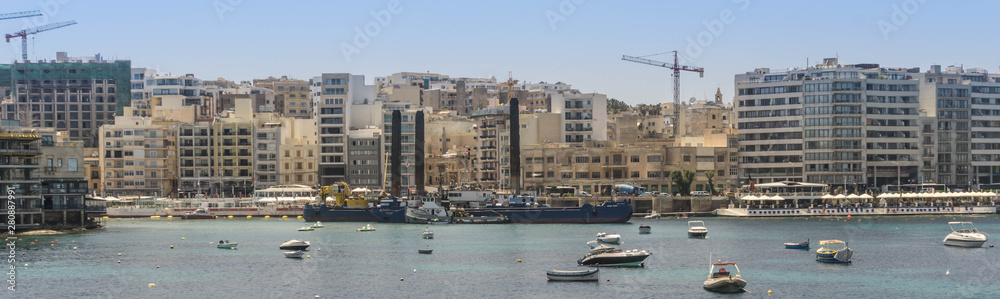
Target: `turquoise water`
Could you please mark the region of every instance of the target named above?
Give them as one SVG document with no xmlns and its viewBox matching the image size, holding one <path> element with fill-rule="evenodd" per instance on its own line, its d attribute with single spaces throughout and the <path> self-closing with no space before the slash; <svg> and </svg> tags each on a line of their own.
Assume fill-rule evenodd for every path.
<svg viewBox="0 0 1000 299">
<path fill-rule="evenodd" d="M 945 298 L 1000 298 L 1000 248 L 959 249 L 941 245 L 952 217 L 893 217 L 760 219 L 703 218 L 710 232 L 707 239 L 686 238 L 687 219 L 634 220 L 629 224 L 585 225 L 539 224 L 467 225 L 430 225 L 436 239 L 423 241 L 419 235 L 426 225 L 376 223 L 377 232 L 355 232 L 363 223 L 324 223 L 328 226 L 309 233 L 294 230 L 307 224 L 295 219 L 224 219 L 210 220 L 150 219 L 109 219 L 105 229 L 83 234 L 21 238 L 28 242 L 37 239 L 36 245 L 21 244 L 19 250 L 16 297 L 5 291 L 6 298 L 68 298 L 91 297 L 138 298 L 275 298 L 281 296 L 296 298 L 451 298 L 664 298 L 766 297 L 770 289 L 774 298 Z M 586 244 L 600 232 L 621 233 L 624 243 L 620 248 L 641 248 L 653 251 L 644 268 L 602 268 L 600 283 L 546 282 L 546 269 L 579 269 L 575 262 L 589 249 Z M 707 275 L 710 254 L 716 259 L 737 261 L 748 284 L 748 292 L 736 295 L 711 294 L 700 288 Z M 782 243 L 806 240 L 838 239 L 848 241 L 855 252 L 851 265 L 822 264 L 814 261 L 814 250 L 785 250 Z M 277 246 L 288 239 L 311 240 L 310 259 L 286 259 Z M 994 235 L 987 244 L 996 244 L 1000 235 L 1000 220 L 994 216 L 956 219 L 974 221 L 981 230 Z M 211 243 L 224 239 L 239 243 L 238 250 L 216 249 Z M 639 223 L 651 225 L 653 234 L 638 235 Z M 421 247 L 435 249 L 432 255 L 416 254 Z"/>
</svg>

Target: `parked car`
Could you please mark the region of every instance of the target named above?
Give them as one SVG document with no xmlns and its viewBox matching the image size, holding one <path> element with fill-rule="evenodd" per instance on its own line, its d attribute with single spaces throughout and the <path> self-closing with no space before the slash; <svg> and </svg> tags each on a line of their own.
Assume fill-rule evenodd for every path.
<svg viewBox="0 0 1000 299">
<path fill-rule="evenodd" d="M 645 192 L 637 196 L 644 197 L 651 197 L 655 196 L 651 193 L 649 192 Z"/>
<path fill-rule="evenodd" d="M 711 194 L 707 191 L 691 191 L 690 195 L 693 196 L 711 196 Z"/>
</svg>

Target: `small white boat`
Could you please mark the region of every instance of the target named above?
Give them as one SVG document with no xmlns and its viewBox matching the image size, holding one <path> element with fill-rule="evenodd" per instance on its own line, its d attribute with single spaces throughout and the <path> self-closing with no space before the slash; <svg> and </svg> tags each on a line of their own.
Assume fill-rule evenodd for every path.
<svg viewBox="0 0 1000 299">
<path fill-rule="evenodd" d="M 651 227 L 647 225 L 643 224 L 639 226 L 639 233 L 642 234 L 647 234 L 651 233 Z"/>
<path fill-rule="evenodd" d="M 589 251 L 585 257 L 578 260 L 578 264 L 588 266 L 633 267 L 644 267 L 644 261 L 651 253 L 646 250 L 635 249 L 631 250 L 623 250 L 603 245 L 599 245 Z"/>
<path fill-rule="evenodd" d="M 314 231 L 314 228 L 310 227 L 301 227 L 296 230 L 300 231 Z"/>
<path fill-rule="evenodd" d="M 318 221 L 310 227 L 315 228 L 325 228 L 325 225 L 323 224 L 319 221 Z"/>
<path fill-rule="evenodd" d="M 433 239 L 434 237 L 434 233 L 428 229 L 424 229 L 426 230 L 421 233 L 421 237 L 424 239 Z"/>
<path fill-rule="evenodd" d="M 816 259 L 818 261 L 828 263 L 851 263 L 851 258 L 853 254 L 853 250 L 849 248 L 847 242 L 836 240 L 823 240 L 818 243 L 821 247 L 817 250 Z M 839 249 L 827 248 L 828 247 L 835 247 L 830 245 L 843 245 L 843 247 Z"/>
<path fill-rule="evenodd" d="M 721 293 L 740 293 L 745 291 L 746 281 L 741 278 L 740 271 L 735 262 L 718 262 L 712 264 L 707 280 L 703 284 L 703 288 L 709 291 Z M 737 271 L 734 273 L 730 272 L 725 269 L 724 266 L 733 266 L 731 267 Z M 715 270 L 716 267 L 720 267 L 718 271 Z"/>
<path fill-rule="evenodd" d="M 654 211 L 650 211 L 649 215 L 645 216 L 644 219 L 659 219 L 662 217 L 658 212 Z"/>
<path fill-rule="evenodd" d="M 594 268 L 592 269 L 575 271 L 557 270 L 550 270 L 546 272 L 548 280 L 553 281 L 599 281 L 599 268 Z"/>
<path fill-rule="evenodd" d="M 283 243 L 279 246 L 279 249 L 284 250 L 289 250 L 302 251 L 307 249 L 311 245 L 309 241 L 294 240 L 290 240 Z"/>
<path fill-rule="evenodd" d="M 217 248 L 222 249 L 236 249 L 238 243 L 232 243 L 228 241 L 221 241 L 217 244 Z"/>
<path fill-rule="evenodd" d="M 357 229 L 358 232 L 367 232 L 376 231 L 376 228 L 371 225 L 372 224 L 367 224 L 367 225 L 361 228 Z"/>
<path fill-rule="evenodd" d="M 696 238 L 702 238 L 707 236 L 708 231 L 703 221 L 688 221 L 689 228 L 688 232 L 688 236 Z"/>
<path fill-rule="evenodd" d="M 621 240 L 621 236 L 619 234 L 615 234 L 607 233 L 602 232 L 602 233 L 597 234 L 597 241 L 604 243 L 617 244 L 619 244 Z"/>
<path fill-rule="evenodd" d="M 286 258 L 302 258 L 305 253 L 304 251 L 285 251 L 284 254 Z"/>
<path fill-rule="evenodd" d="M 948 222 L 949 225 L 952 230 L 952 233 L 948 234 L 943 241 L 944 245 L 960 247 L 979 248 L 988 240 L 988 235 L 979 231 L 971 222 Z"/>
</svg>

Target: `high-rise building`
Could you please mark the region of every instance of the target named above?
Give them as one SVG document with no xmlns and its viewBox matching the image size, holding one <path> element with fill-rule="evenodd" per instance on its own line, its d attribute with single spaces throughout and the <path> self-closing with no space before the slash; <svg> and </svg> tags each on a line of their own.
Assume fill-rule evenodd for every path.
<svg viewBox="0 0 1000 299">
<path fill-rule="evenodd" d="M 267 88 L 273 91 L 275 100 L 275 107 L 274 112 L 283 114 L 288 117 L 308 119 L 312 117 L 312 108 L 313 104 L 310 95 L 310 85 L 308 81 L 291 79 L 286 76 L 279 78 L 270 77 L 266 79 L 257 79 L 253 80 L 253 86 Z"/>
<path fill-rule="evenodd" d="M 316 123 L 319 145 L 319 165 L 318 169 L 319 183 L 324 186 L 347 180 L 347 159 L 346 144 L 349 128 L 352 103 L 370 103 L 376 100 L 375 85 L 365 85 L 364 76 L 344 73 L 326 73 L 311 80 L 311 95 L 313 102 L 313 119 Z"/>
<path fill-rule="evenodd" d="M 10 100 L 1 104 L 3 119 L 19 120 L 23 126 L 50 128 L 68 132 L 69 139 L 84 141 L 86 147 L 95 147 L 98 139 L 97 130 L 101 125 L 112 123 L 116 114 L 121 115 L 123 108 L 129 105 L 131 62 L 126 60 L 106 61 L 98 58 L 86 60 L 64 58 L 64 52 L 60 57 L 66 59 L 50 61 L 18 62 L 11 64 L 0 64 L 0 85 L 10 87 Z"/>
</svg>

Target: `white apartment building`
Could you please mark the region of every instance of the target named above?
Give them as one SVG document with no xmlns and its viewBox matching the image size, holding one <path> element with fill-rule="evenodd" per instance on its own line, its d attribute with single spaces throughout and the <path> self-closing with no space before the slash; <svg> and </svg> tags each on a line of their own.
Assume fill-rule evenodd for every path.
<svg viewBox="0 0 1000 299">
<path fill-rule="evenodd" d="M 346 145 L 351 115 L 351 103 L 368 103 L 376 100 L 376 89 L 374 85 L 365 85 L 364 76 L 344 73 L 326 73 L 321 76 L 314 77 L 311 83 L 312 96 L 314 105 L 313 118 L 316 124 L 320 151 L 319 156 L 319 183 L 324 186 L 347 180 L 347 158 Z"/>
<path fill-rule="evenodd" d="M 553 113 L 561 114 L 561 141 L 567 143 L 580 144 L 585 141 L 607 141 L 607 96 L 603 94 L 593 93 L 584 94 L 574 91 L 570 92 L 553 93 L 551 103 Z"/>
</svg>

